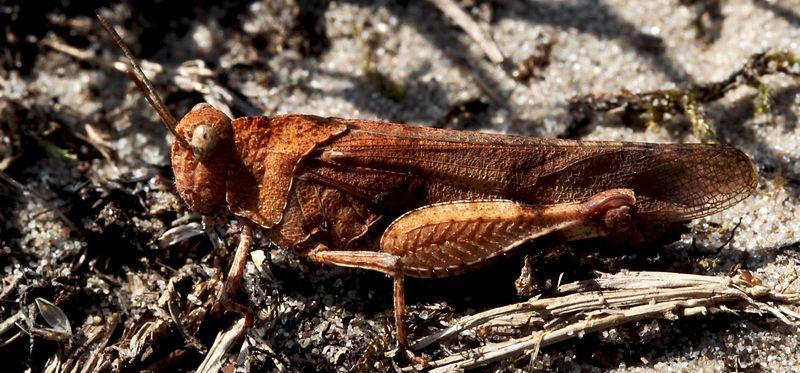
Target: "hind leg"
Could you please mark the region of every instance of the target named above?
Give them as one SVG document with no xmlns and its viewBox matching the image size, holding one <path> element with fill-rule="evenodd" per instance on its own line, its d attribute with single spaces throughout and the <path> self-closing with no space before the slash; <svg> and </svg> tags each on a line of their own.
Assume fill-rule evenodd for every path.
<svg viewBox="0 0 800 373">
<path fill-rule="evenodd" d="M 373 270 L 384 273 L 393 277 L 393 301 L 395 322 L 398 347 L 416 365 L 425 361 L 417 357 L 408 349 L 408 338 L 405 320 L 405 297 L 404 276 L 399 257 L 387 253 L 367 251 L 330 251 L 322 245 L 310 253 L 310 258 L 321 263 L 340 266 Z"/>
</svg>

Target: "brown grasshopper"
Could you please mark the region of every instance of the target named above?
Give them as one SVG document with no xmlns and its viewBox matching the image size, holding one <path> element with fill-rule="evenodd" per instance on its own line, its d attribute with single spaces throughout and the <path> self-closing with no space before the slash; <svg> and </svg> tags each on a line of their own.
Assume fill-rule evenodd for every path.
<svg viewBox="0 0 800 373">
<path fill-rule="evenodd" d="M 408 346 L 404 315 L 404 277 L 446 277 L 472 270 L 510 253 L 524 243 L 549 234 L 566 241 L 619 234 L 635 234 L 642 227 L 681 222 L 717 213 L 747 198 L 757 186 L 756 172 L 746 154 L 729 146 L 697 144 L 676 145 L 620 142 L 593 142 L 488 134 L 402 125 L 378 121 L 321 117 L 306 115 L 253 116 L 233 119 L 206 103 L 198 104 L 178 122 L 169 112 L 111 25 L 99 18 L 129 60 L 132 77 L 174 137 L 171 153 L 177 191 L 189 207 L 204 216 L 222 215 L 227 208 L 245 224 L 221 298 L 228 300 L 240 281 L 252 241 L 252 226 L 260 226 L 273 243 L 320 263 L 374 270 L 393 276 L 395 321 L 398 344 L 402 350 Z"/>
</svg>

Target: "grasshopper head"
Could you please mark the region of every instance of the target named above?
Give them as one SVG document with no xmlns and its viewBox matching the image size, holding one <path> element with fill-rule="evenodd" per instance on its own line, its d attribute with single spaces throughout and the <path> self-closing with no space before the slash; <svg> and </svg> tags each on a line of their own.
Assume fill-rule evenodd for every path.
<svg viewBox="0 0 800 373">
<path fill-rule="evenodd" d="M 178 122 L 164 105 L 152 84 L 136 62 L 132 53 L 109 23 L 102 16 L 98 15 L 99 20 L 128 59 L 130 76 L 140 89 L 151 106 L 156 110 L 166 127 L 173 135 L 172 160 L 177 190 L 189 207 L 202 215 L 216 215 L 224 210 L 225 204 L 227 173 L 227 166 L 233 150 L 233 134 L 230 117 L 206 103 L 198 104 Z"/>
<path fill-rule="evenodd" d="M 179 121 L 176 127 L 176 138 L 172 146 L 172 162 L 176 185 L 178 192 L 190 208 L 204 215 L 213 215 L 224 209 L 225 201 L 228 164 L 233 151 L 233 134 L 230 117 L 208 104 L 202 103 L 197 105 Z"/>
</svg>

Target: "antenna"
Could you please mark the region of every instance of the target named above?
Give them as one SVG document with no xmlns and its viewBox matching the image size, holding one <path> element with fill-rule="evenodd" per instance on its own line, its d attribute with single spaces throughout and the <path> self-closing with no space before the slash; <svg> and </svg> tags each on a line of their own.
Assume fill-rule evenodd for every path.
<svg viewBox="0 0 800 373">
<path fill-rule="evenodd" d="M 133 80 L 148 102 L 156 111 L 165 125 L 173 135 L 176 140 L 189 147 L 187 142 L 178 134 L 176 129 L 177 121 L 164 104 L 150 81 L 137 63 L 132 53 L 110 23 L 102 16 L 97 13 L 97 17 L 112 39 L 124 53 L 128 60 L 129 66 L 129 77 Z"/>
</svg>

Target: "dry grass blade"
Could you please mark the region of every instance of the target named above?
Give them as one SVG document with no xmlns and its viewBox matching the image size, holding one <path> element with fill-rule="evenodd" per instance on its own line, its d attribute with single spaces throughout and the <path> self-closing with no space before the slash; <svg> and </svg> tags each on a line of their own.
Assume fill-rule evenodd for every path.
<svg viewBox="0 0 800 373">
<path fill-rule="evenodd" d="M 500 64 L 504 61 L 504 57 L 499 48 L 490 35 L 484 32 L 474 20 L 452 0 L 431 0 L 432 3 L 439 8 L 442 12 L 448 16 L 474 40 L 484 52 L 489 60 L 493 63 Z"/>
<path fill-rule="evenodd" d="M 429 366 L 434 371 L 447 371 L 471 368 L 519 355 L 581 335 L 645 319 L 672 319 L 684 316 L 724 312 L 750 312 L 762 314 L 771 314 L 789 324 L 797 324 L 800 314 L 791 307 L 800 304 L 800 295 L 792 292 L 778 292 L 739 272 L 733 277 L 722 277 L 660 272 L 622 272 L 617 274 L 600 274 L 597 279 L 572 283 L 558 287 L 563 296 L 544 299 L 532 299 L 526 302 L 501 307 L 463 318 L 450 327 L 420 340 L 411 348 L 420 349 L 468 329 L 479 327 L 495 331 L 528 331 L 526 336 L 484 346 L 431 362 Z"/>
<path fill-rule="evenodd" d="M 4 334 L 10 330 L 22 319 L 23 315 L 21 312 L 17 312 L 10 317 L 0 322 L 0 335 Z"/>
<path fill-rule="evenodd" d="M 188 222 L 188 223 L 175 226 L 164 232 L 159 238 L 159 247 L 163 249 L 174 245 L 191 238 L 205 234 L 202 224 L 198 222 Z"/>
<path fill-rule="evenodd" d="M 234 325 L 226 331 L 219 333 L 200 366 L 197 368 L 197 372 L 220 372 L 225 361 L 224 359 L 227 352 L 234 344 L 238 336 L 242 334 L 246 320 L 243 318 L 237 321 Z"/>
<path fill-rule="evenodd" d="M 61 365 L 61 371 L 66 372 L 91 372 L 108 370 L 111 364 L 109 351 L 107 348 L 113 334 L 120 320 L 120 313 L 113 313 L 104 317 L 104 320 L 95 324 L 84 324 L 81 328 L 80 334 L 87 338 L 81 339 L 80 342 L 70 349 L 70 353 L 63 357 L 58 361 L 64 360 Z"/>
</svg>

